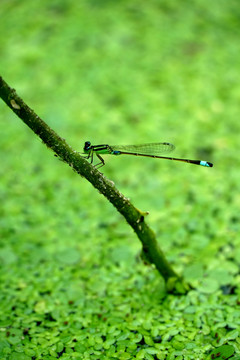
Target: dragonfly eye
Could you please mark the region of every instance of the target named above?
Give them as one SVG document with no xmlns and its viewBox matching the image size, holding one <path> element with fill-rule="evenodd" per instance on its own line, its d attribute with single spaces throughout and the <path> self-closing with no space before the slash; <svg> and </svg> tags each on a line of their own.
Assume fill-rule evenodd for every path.
<svg viewBox="0 0 240 360">
<path fill-rule="evenodd" d="M 91 142 L 90 141 L 86 141 L 84 146 L 84 150 L 89 150 L 91 146 Z"/>
</svg>

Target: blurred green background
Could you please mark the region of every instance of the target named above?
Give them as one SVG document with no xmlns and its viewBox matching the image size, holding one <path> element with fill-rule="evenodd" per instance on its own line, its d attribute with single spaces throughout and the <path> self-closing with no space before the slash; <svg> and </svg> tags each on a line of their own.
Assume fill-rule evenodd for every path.
<svg viewBox="0 0 240 360">
<path fill-rule="evenodd" d="M 167 141 L 177 146 L 173 156 L 205 160 L 215 163 L 212 169 L 169 161 L 123 156 L 117 157 L 105 156 L 106 166 L 100 170 L 140 209 L 151 213 L 146 219 L 157 235 L 160 245 L 177 271 L 185 276 L 207 300 L 209 294 L 220 294 L 213 302 L 221 301 L 221 286 L 236 287 L 240 255 L 238 234 L 240 197 L 239 170 L 240 38 L 240 6 L 237 0 L 211 2 L 206 0 L 180 1 L 130 1 L 92 0 L 86 1 L 41 0 L 19 2 L 9 0 L 0 2 L 0 74 L 18 93 L 30 107 L 76 150 L 81 152 L 85 141 L 90 140 L 94 144 L 132 144 Z M 68 334 L 74 329 L 75 336 L 84 336 L 81 327 L 75 328 L 69 302 L 73 303 L 87 334 L 95 320 L 101 334 L 107 324 L 121 324 L 123 333 L 130 325 L 141 336 L 156 325 L 156 336 L 163 336 L 154 321 L 163 293 L 163 281 L 155 270 L 144 266 L 136 257 L 141 247 L 135 235 L 115 209 L 88 183 L 55 157 L 1 100 L 0 105 L 0 137 L 1 159 L 0 205 L 2 310 L 2 327 L 10 326 L 15 331 L 14 340 L 3 340 L 5 355 L 15 360 L 17 348 L 25 349 L 20 353 L 40 359 L 43 353 L 36 353 L 41 343 L 36 340 L 36 348 L 22 341 L 20 328 L 29 328 L 39 340 L 37 321 L 42 321 L 43 330 L 52 319 L 63 327 L 60 333 Z M 210 330 L 199 337 L 199 353 L 206 350 L 201 343 L 215 341 Z M 90 359 L 98 358 L 91 341 L 78 353 L 93 351 Z M 168 306 L 168 312 L 177 311 L 175 300 L 169 298 L 161 306 Z M 61 353 L 48 342 L 46 357 Z M 121 358 L 120 351 L 115 345 L 112 353 L 104 356 Z M 122 345 L 127 358 L 135 358 L 134 347 L 131 352 Z M 144 331 L 139 330 L 147 315 L 151 318 Z M 107 320 L 100 322 L 105 311 Z M 192 329 L 199 325 L 192 320 Z M 202 298 L 194 303 L 202 305 Z"/>
</svg>

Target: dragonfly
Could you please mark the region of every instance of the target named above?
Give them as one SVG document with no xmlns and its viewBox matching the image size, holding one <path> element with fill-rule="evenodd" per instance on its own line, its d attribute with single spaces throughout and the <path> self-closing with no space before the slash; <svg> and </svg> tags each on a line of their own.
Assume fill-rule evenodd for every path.
<svg viewBox="0 0 240 360">
<path fill-rule="evenodd" d="M 207 161 L 201 160 L 194 160 L 179 158 L 162 156 L 161 154 L 171 152 L 176 148 L 173 144 L 166 142 L 154 143 L 150 143 L 135 145 L 110 145 L 106 144 L 96 145 L 92 145 L 90 141 L 86 141 L 83 150 L 86 155 L 87 159 L 90 159 L 92 164 L 93 162 L 94 155 L 96 155 L 100 161 L 100 162 L 94 166 L 99 168 L 105 165 L 105 162 L 101 155 L 126 155 L 139 156 L 178 161 L 208 167 L 212 167 L 213 165 L 212 163 Z"/>
</svg>

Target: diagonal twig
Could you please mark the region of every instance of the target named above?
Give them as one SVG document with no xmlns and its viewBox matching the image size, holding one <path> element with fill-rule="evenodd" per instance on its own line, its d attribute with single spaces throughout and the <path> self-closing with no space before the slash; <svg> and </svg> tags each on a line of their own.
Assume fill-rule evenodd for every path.
<svg viewBox="0 0 240 360">
<path fill-rule="evenodd" d="M 124 217 L 128 223 L 133 229 L 141 242 L 144 256 L 149 262 L 155 265 L 157 269 L 166 281 L 168 290 L 172 292 L 184 293 L 188 287 L 181 278 L 177 275 L 168 262 L 165 257 L 156 240 L 155 234 L 145 221 L 146 214 L 135 208 L 127 198 L 117 190 L 113 182 L 109 180 L 77 152 L 72 149 L 63 138 L 62 138 L 52 129 L 17 95 L 16 91 L 12 88 L 0 77 L 0 96 L 3 100 L 20 119 L 33 130 L 34 133 L 39 136 L 46 145 L 60 158 L 72 168 L 80 175 L 85 178 L 101 193 L 105 196 Z"/>
</svg>

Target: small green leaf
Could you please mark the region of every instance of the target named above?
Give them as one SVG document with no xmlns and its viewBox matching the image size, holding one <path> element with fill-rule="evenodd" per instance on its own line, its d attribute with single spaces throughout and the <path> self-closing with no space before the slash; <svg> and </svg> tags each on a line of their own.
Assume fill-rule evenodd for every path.
<svg viewBox="0 0 240 360">
<path fill-rule="evenodd" d="M 234 347 L 230 345 L 223 345 L 213 350 L 210 355 L 210 358 L 220 360 L 225 360 L 227 359 L 234 354 Z"/>
<path fill-rule="evenodd" d="M 80 261 L 80 256 L 79 251 L 73 248 L 69 248 L 56 254 L 57 260 L 61 263 L 63 263 L 67 265 L 71 265 L 76 263 Z"/>
</svg>

